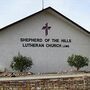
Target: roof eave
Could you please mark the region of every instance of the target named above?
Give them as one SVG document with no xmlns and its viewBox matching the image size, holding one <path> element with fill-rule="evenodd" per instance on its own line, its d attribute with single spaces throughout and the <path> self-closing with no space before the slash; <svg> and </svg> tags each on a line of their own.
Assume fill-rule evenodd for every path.
<svg viewBox="0 0 90 90">
<path fill-rule="evenodd" d="M 89 34 L 90 34 L 90 32 L 78 24 L 73 21 L 62 14 L 57 11 L 51 7 L 48 7 L 35 13 L 20 20 L 6 26 L 0 29 L 0 31 L 1 31 L 9 27 L 22 21 L 35 15 L 48 9 L 50 9 L 58 14 L 73 24 L 82 30 Z"/>
</svg>

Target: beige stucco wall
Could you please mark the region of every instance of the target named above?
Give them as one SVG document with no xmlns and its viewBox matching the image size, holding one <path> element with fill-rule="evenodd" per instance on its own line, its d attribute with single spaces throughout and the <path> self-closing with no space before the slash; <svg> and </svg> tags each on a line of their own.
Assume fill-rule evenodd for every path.
<svg viewBox="0 0 90 90">
<path fill-rule="evenodd" d="M 70 68 L 67 63 L 67 57 L 73 54 L 80 54 L 90 58 L 90 54 L 89 56 L 90 50 L 90 36 L 85 33 L 80 31 L 79 29 L 72 25 L 70 25 L 70 24 L 55 16 L 51 14 L 46 12 L 43 12 L 34 16 L 24 20 L 5 29 L 1 31 L 0 32 L 0 67 L 2 68 L 9 67 L 10 63 L 12 60 L 13 56 L 17 55 L 19 51 L 22 55 L 29 56 L 32 58 L 34 64 L 31 70 L 34 72 L 59 72 L 63 70 L 71 70 L 68 68 Z M 49 47 L 22 47 L 22 42 L 20 42 L 20 38 L 40 38 L 44 40 L 44 39 L 48 39 L 53 40 L 51 39 L 60 39 L 58 40 L 65 39 L 71 39 L 71 43 L 62 43 L 63 44 L 69 44 L 70 47 L 69 48 L 57 47 L 55 48 L 54 46 L 53 48 Z M 42 28 L 47 22 L 51 27 L 51 29 L 49 31 L 49 35 L 47 36 L 45 36 L 44 31 Z M 90 64 L 89 67 L 83 68 L 90 70 Z M 47 43 L 43 41 L 42 43 L 46 44 Z M 51 40 L 49 43 L 52 44 L 52 42 Z M 57 44 L 58 43 L 54 42 L 53 43 Z M 59 43 L 61 44 L 61 42 L 57 42 Z"/>
</svg>

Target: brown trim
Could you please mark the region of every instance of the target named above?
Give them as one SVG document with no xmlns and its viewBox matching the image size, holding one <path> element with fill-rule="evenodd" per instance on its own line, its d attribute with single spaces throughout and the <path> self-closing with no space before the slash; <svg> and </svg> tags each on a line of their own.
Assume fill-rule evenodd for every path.
<svg viewBox="0 0 90 90">
<path fill-rule="evenodd" d="M 50 7 L 49 7 L 45 9 L 44 9 L 33 14 L 20 20 L 13 23 L 7 26 L 2 28 L 1 30 L 0 28 L 0 31 L 5 29 L 9 27 L 22 21 L 31 17 L 35 15 L 48 9 L 50 9 L 64 18 L 70 22 L 78 27 L 82 30 L 89 34 L 90 34 L 90 32 L 76 23 L 70 19 L 65 16 L 54 9 Z"/>
<path fill-rule="evenodd" d="M 58 14 L 64 18 L 69 21 L 73 24 L 75 25 L 86 32 L 86 33 L 90 34 L 90 32 L 84 28 L 82 27 L 78 24 L 73 21 L 65 16 L 54 9 L 50 7 L 50 9 L 51 9 Z"/>
<path fill-rule="evenodd" d="M 5 29 L 13 25 L 18 23 L 31 17 L 41 12 L 42 12 L 47 9 L 48 8 L 44 9 L 33 14 L 22 19 L 13 23 L 6 26 L 0 29 L 0 31 Z"/>
</svg>

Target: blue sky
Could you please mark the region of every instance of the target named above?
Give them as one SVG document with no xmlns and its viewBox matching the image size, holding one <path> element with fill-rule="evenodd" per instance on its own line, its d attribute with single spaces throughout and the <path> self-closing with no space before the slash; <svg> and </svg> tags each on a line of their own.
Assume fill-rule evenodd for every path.
<svg viewBox="0 0 90 90">
<path fill-rule="evenodd" d="M 19 20 L 36 12 L 41 10 L 42 8 L 42 0 L 0 0 L 0 28 L 1 28 L 5 26 L 9 25 L 9 24 Z M 44 6 L 45 8 L 49 6 L 53 7 L 55 9 L 59 12 L 61 13 L 72 20 L 80 25 L 89 31 L 90 31 L 90 0 L 44 0 Z"/>
</svg>

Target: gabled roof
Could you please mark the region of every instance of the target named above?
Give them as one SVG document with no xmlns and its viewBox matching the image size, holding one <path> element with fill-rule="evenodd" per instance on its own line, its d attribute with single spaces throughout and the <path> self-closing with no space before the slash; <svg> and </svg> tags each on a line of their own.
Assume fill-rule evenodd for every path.
<svg viewBox="0 0 90 90">
<path fill-rule="evenodd" d="M 45 9 L 44 9 L 33 14 L 20 20 L 13 23 L 7 26 L 2 28 L 1 30 L 0 28 L 0 31 L 5 29 L 11 26 L 20 22 L 33 16 L 41 12 L 46 11 L 50 11 L 55 13 L 60 16 L 64 19 L 70 23 L 74 25 L 78 28 L 79 28 L 85 32 L 89 34 L 90 34 L 90 32 L 78 24 L 73 21 L 62 14 L 54 9 L 50 7 L 49 7 Z"/>
</svg>

